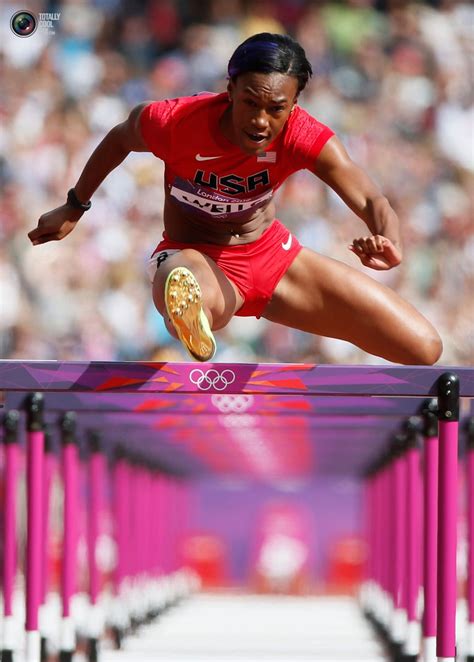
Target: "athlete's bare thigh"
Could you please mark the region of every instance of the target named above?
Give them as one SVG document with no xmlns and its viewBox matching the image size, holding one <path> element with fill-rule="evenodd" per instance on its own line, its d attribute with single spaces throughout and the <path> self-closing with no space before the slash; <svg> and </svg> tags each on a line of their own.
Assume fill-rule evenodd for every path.
<svg viewBox="0 0 474 662">
<path fill-rule="evenodd" d="M 243 303 L 243 298 L 237 288 L 211 258 L 191 248 L 187 248 L 171 255 L 157 268 L 153 283 L 153 297 L 155 305 L 167 323 L 167 315 L 164 300 L 164 290 L 166 279 L 171 270 L 177 267 L 186 267 L 190 269 L 199 282 L 203 297 L 203 306 L 212 329 L 214 330 L 224 327 Z M 172 331 L 171 327 L 167 324 L 168 328 Z"/>
<path fill-rule="evenodd" d="M 408 364 L 432 364 L 438 359 L 442 348 L 441 340 L 433 326 L 411 305 L 392 290 L 365 274 L 336 260 L 322 256 L 304 247 L 279 283 L 270 302 L 264 312 L 264 317 L 272 321 L 315 334 L 347 340 L 368 352 L 394 362 Z"/>
</svg>

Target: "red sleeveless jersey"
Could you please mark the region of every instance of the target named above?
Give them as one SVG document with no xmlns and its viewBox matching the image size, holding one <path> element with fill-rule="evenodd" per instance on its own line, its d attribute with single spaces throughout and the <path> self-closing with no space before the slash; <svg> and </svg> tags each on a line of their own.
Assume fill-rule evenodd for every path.
<svg viewBox="0 0 474 662">
<path fill-rule="evenodd" d="M 152 153 L 165 162 L 165 183 L 174 199 L 189 212 L 218 220 L 237 219 L 251 208 L 263 206 L 287 177 L 297 170 L 313 167 L 322 148 L 334 132 L 298 106 L 294 108 L 281 132 L 262 155 L 248 155 L 224 137 L 219 128 L 219 120 L 229 103 L 227 93 L 217 94 L 204 94 L 154 102 L 145 107 L 140 116 L 142 137 Z"/>
</svg>

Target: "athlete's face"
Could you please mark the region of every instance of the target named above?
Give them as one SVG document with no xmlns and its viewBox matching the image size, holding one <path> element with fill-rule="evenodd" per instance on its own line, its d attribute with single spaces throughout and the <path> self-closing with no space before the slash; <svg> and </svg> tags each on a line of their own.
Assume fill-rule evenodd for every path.
<svg viewBox="0 0 474 662">
<path fill-rule="evenodd" d="M 268 74 L 251 72 L 239 75 L 236 80 L 229 82 L 228 90 L 231 102 L 231 107 L 228 115 L 229 119 L 224 125 L 225 132 L 230 140 L 236 144 L 246 153 L 255 154 L 264 151 L 277 136 L 283 128 L 297 100 L 298 82 L 295 77 L 279 73 L 272 73 Z"/>
</svg>

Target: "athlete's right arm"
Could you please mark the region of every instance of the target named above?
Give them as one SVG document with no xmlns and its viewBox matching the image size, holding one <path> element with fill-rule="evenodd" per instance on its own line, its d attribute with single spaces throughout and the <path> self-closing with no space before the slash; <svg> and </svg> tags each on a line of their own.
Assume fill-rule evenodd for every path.
<svg viewBox="0 0 474 662">
<path fill-rule="evenodd" d="M 74 188 L 77 199 L 83 202 L 89 201 L 93 194 L 108 174 L 120 164 L 131 151 L 150 151 L 142 137 L 139 124 L 140 113 L 148 103 L 143 103 L 133 109 L 126 120 L 112 128 L 90 156 Z M 72 231 L 84 212 L 84 211 L 66 203 L 42 215 L 38 222 L 38 226 L 28 234 L 31 242 L 35 245 L 62 239 Z"/>
</svg>

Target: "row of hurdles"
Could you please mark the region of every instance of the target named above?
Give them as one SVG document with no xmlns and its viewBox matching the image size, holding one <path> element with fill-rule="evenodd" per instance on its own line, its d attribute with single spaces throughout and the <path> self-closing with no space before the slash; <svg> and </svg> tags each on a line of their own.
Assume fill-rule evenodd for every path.
<svg viewBox="0 0 474 662">
<path fill-rule="evenodd" d="M 197 577 L 176 565 L 180 523 L 186 518 L 187 490 L 186 474 L 176 470 L 138 435 L 133 439 L 133 425 L 125 428 L 121 443 L 113 447 L 100 443 L 105 429 L 80 427 L 81 413 L 66 410 L 73 394 L 88 394 L 87 408 L 97 393 L 160 393 L 160 408 L 167 399 L 180 405 L 193 399 L 193 412 L 208 407 L 208 397 L 245 394 L 272 406 L 283 427 L 288 400 L 294 398 L 303 417 L 309 413 L 312 401 L 321 396 L 331 409 L 331 400 L 361 395 L 368 408 L 381 406 L 380 395 L 405 405 L 409 397 L 418 405 L 435 396 L 435 403 L 423 413 L 423 421 L 437 421 L 437 435 L 428 427 L 424 428 L 424 456 L 421 462 L 418 424 L 405 416 L 404 435 L 391 441 L 390 454 L 376 458 L 366 476 L 365 496 L 368 555 L 367 576 L 361 595 L 363 609 L 389 643 L 393 659 L 456 660 L 457 576 L 456 572 L 458 493 L 458 446 L 460 403 L 474 397 L 474 371 L 419 367 L 244 365 L 215 365 L 197 378 L 195 364 L 95 364 L 0 361 L 0 389 L 6 393 L 3 420 L 4 462 L 3 647 L 2 660 L 10 660 L 19 648 L 18 623 L 14 600 L 19 526 L 16 503 L 21 466 L 26 474 L 26 522 L 23 601 L 26 631 L 25 660 L 31 662 L 46 659 L 48 644 L 59 651 L 60 662 L 71 661 L 79 641 L 87 640 L 90 661 L 97 659 L 97 643 L 107 629 L 118 645 L 124 633 L 155 616 L 198 587 Z M 61 579 L 56 604 L 57 636 L 47 632 L 52 612 L 48 602 L 48 560 L 45 552 L 53 471 L 60 471 L 63 496 Z M 116 551 L 110 594 L 104 599 L 97 565 L 98 519 L 106 483 L 110 485 L 111 534 Z M 77 585 L 78 522 L 83 521 L 86 510 L 88 597 L 81 625 L 73 612 L 73 598 Z M 54 413 L 61 449 L 49 443 L 44 404 L 61 401 Z M 469 551 L 468 633 L 474 626 L 472 590 L 473 554 Z M 87 473 L 87 495 L 78 493 L 78 476 L 81 471 Z M 81 457 L 77 441 L 79 424 L 82 447 L 89 451 Z M 94 420 L 109 423 L 106 415 L 100 411 Z M 469 642 L 466 654 L 470 662 L 474 653 Z M 270 418 L 266 411 L 260 422 L 266 426 Z M 344 428 L 348 450 L 352 438 Z M 180 457 L 175 444 L 172 457 Z M 470 551 L 474 547 L 469 529 Z M 207 422 L 204 434 L 212 432 Z"/>
</svg>

